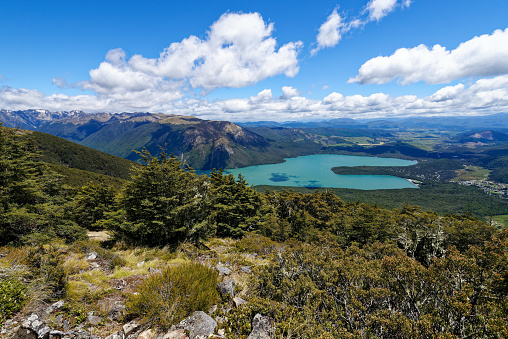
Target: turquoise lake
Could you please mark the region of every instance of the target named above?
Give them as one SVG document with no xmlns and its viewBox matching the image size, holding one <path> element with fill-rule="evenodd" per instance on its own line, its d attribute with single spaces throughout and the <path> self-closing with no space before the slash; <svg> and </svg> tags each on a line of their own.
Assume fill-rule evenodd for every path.
<svg viewBox="0 0 508 339">
<path fill-rule="evenodd" d="M 331 167 L 344 166 L 406 166 L 415 164 L 417 161 L 413 161 L 391 158 L 385 158 L 328 154 L 320 154 L 286 159 L 284 163 L 253 166 L 243 168 L 226 170 L 225 173 L 230 173 L 236 176 L 241 173 L 250 185 L 267 185 L 301 187 L 315 187 L 346 188 L 367 190 L 384 189 L 417 188 L 416 186 L 405 179 L 392 176 L 376 175 L 337 175 L 331 171 Z"/>
</svg>

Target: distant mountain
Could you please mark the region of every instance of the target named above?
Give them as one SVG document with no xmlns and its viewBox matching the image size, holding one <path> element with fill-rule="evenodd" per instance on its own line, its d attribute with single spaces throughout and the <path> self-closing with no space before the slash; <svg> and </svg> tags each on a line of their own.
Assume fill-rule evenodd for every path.
<svg viewBox="0 0 508 339">
<path fill-rule="evenodd" d="M 34 130 L 43 124 L 53 120 L 72 117 L 85 113 L 81 111 L 77 111 L 51 112 L 47 110 L 37 109 L 23 110 L 13 111 L 0 109 L 0 122 L 3 122 L 6 127 L 18 127 L 22 129 Z"/>
<path fill-rule="evenodd" d="M 156 113 L 121 113 L 117 114 L 105 113 L 90 114 L 75 111 L 71 112 L 53 113 L 41 110 L 31 110 L 27 111 L 3 111 L 1 119 L 7 127 L 17 125 L 63 138 L 97 150 L 131 160 L 139 160 L 139 155 L 134 152 L 146 148 L 155 156 L 163 148 L 179 157 L 183 162 L 196 169 L 231 168 L 283 161 L 283 157 L 267 152 L 270 143 L 263 137 L 230 122 L 205 120 L 189 117 Z"/>
<path fill-rule="evenodd" d="M 493 143 L 508 142 L 508 134 L 492 130 L 477 130 L 475 131 L 468 131 L 470 132 L 460 134 L 455 138 L 461 143 Z"/>
<path fill-rule="evenodd" d="M 345 118 L 305 122 L 295 121 L 277 122 L 265 121 L 241 123 L 240 125 L 247 127 L 271 127 L 304 128 L 323 127 L 336 128 L 359 129 L 431 129 L 443 130 L 464 131 L 474 129 L 492 129 L 500 131 L 508 131 L 508 113 L 501 113 L 497 114 L 484 116 L 454 116 L 442 117 L 438 116 L 424 117 L 392 118 L 368 119 L 351 119 Z"/>
</svg>

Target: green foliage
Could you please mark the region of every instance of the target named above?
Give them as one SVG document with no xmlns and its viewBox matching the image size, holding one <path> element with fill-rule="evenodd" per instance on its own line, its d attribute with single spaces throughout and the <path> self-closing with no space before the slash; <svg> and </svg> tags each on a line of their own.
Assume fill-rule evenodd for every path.
<svg viewBox="0 0 508 339">
<path fill-rule="evenodd" d="M 482 248 L 472 246 L 463 254 L 452 247 L 445 257 L 434 259 L 428 268 L 410 258 L 402 251 L 391 245 L 377 243 L 361 248 L 352 246 L 345 251 L 331 241 L 312 245 L 296 242 L 286 243 L 285 248 L 274 255 L 270 264 L 261 268 L 253 279 L 253 295 L 289 307 L 294 307 L 303 315 L 297 335 L 306 338 L 328 335 L 335 337 L 357 337 L 404 338 L 444 336 L 471 337 L 505 337 L 508 329 L 505 319 L 507 307 L 505 278 L 507 274 L 507 238 L 506 232 L 498 238 L 494 238 Z"/>
<path fill-rule="evenodd" d="M 222 237 L 241 237 L 247 232 L 258 231 L 262 222 L 262 210 L 264 202 L 260 194 L 255 191 L 250 187 L 241 175 L 236 181 L 232 174 L 224 175 L 223 170 L 218 171 L 214 170 L 210 175 L 210 195 L 211 199 L 210 204 L 210 213 L 208 220 L 215 229 L 216 235 Z"/>
<path fill-rule="evenodd" d="M 37 132 L 33 132 L 29 135 L 33 140 L 41 154 L 41 160 L 45 162 L 57 165 L 63 165 L 67 167 L 105 175 L 124 179 L 128 179 L 130 175 L 130 170 L 134 163 L 128 160 L 98 151 L 45 133 Z"/>
<path fill-rule="evenodd" d="M 111 269 L 118 267 L 125 266 L 127 263 L 126 259 L 103 247 L 97 242 L 88 240 L 86 241 L 81 240 L 73 243 L 71 247 L 73 251 L 84 254 L 87 254 L 91 252 L 96 252 L 98 255 L 98 260 L 102 262 L 102 263 L 106 263 L 108 268 Z"/>
<path fill-rule="evenodd" d="M 36 246 L 32 246 L 28 248 L 28 253 L 24 261 L 24 262 L 30 269 L 30 281 L 37 281 L 47 288 L 50 293 L 49 298 L 60 298 L 66 295 L 67 281 L 67 277 L 63 265 L 63 252 L 59 249 L 53 246 L 45 247 L 41 245 Z"/>
<path fill-rule="evenodd" d="M 114 204 L 114 198 L 115 192 L 112 187 L 106 186 L 104 182 L 95 183 L 90 182 L 79 190 L 74 198 L 75 209 L 74 210 L 74 220 L 82 226 L 88 229 L 98 229 L 97 221 L 104 219 L 105 213 L 111 210 Z"/>
<path fill-rule="evenodd" d="M 409 179 L 413 179 L 422 181 L 427 180 L 447 182 L 457 176 L 455 170 L 463 169 L 464 166 L 462 161 L 448 159 L 435 160 L 421 161 L 414 165 L 406 166 L 366 166 L 344 167 L 336 167 L 332 168 L 333 172 L 340 175 L 390 175 Z"/>
<path fill-rule="evenodd" d="M 178 266 L 169 267 L 158 274 L 149 275 L 138 288 L 136 295 L 132 295 L 127 304 L 127 309 L 131 317 L 141 317 L 144 321 L 167 330 L 173 324 L 177 323 L 197 310 L 207 311 L 211 305 L 219 301 L 219 296 L 216 289 L 218 273 L 214 270 L 197 263 L 186 262 Z"/>
<path fill-rule="evenodd" d="M 26 136 L 24 131 L 6 128 L 0 125 L 0 244 L 13 243 L 19 242 L 25 236 L 37 234 L 48 239 L 55 236 L 62 237 L 69 241 L 86 237 L 84 230 L 80 228 L 71 220 L 69 200 L 71 192 L 61 185 L 59 177 L 52 172 L 38 159 L 39 155 L 35 148 L 33 140 Z"/>
<path fill-rule="evenodd" d="M 336 188 L 329 189 L 335 194 L 346 202 L 354 202 L 358 201 L 369 204 L 391 209 L 396 208 L 401 208 L 405 205 L 416 205 L 427 211 L 433 211 L 440 214 L 459 214 L 467 212 L 479 217 L 485 217 L 495 215 L 508 214 L 508 205 L 505 200 L 493 195 L 489 195 L 476 187 L 459 185 L 458 183 L 448 182 L 444 183 L 436 182 L 427 182 L 420 185 L 420 189 L 415 189 L 363 190 Z M 255 189 L 259 191 L 263 191 L 268 188 L 271 191 L 282 191 L 288 187 L 264 186 L 256 186 Z M 303 193 L 312 193 L 320 190 L 301 188 L 292 188 L 293 191 Z"/>
<path fill-rule="evenodd" d="M 5 279 L 0 279 L 0 327 L 5 320 L 10 318 L 16 313 L 20 310 L 27 298 L 27 289 L 25 285 L 15 278 L 10 277 Z"/>
<path fill-rule="evenodd" d="M 208 235 L 211 231 L 206 221 L 206 207 L 208 195 L 208 186 L 205 178 L 196 176 L 192 169 L 183 169 L 180 162 L 174 156 L 168 157 L 164 151 L 157 157 L 153 157 L 145 149 L 141 155 L 146 165 L 134 168 L 134 173 L 118 200 L 119 211 L 109 214 L 109 220 L 103 223 L 119 237 L 129 242 L 151 245 L 159 245 L 174 244 L 187 239 L 200 239 Z"/>
</svg>

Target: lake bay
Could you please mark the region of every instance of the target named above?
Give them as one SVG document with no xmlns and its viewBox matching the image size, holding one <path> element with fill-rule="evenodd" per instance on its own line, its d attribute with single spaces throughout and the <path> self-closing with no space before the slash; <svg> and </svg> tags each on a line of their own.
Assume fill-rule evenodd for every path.
<svg viewBox="0 0 508 339">
<path fill-rule="evenodd" d="M 376 175 L 338 175 L 332 172 L 331 168 L 341 166 L 409 166 L 417 163 L 416 161 L 388 158 L 327 154 L 319 154 L 286 159 L 284 163 L 253 166 L 236 169 L 228 169 L 224 173 L 236 175 L 242 174 L 250 185 L 266 185 L 300 187 L 314 187 L 347 188 L 367 190 L 384 189 L 417 188 L 417 186 L 402 178 L 392 176 Z"/>
</svg>

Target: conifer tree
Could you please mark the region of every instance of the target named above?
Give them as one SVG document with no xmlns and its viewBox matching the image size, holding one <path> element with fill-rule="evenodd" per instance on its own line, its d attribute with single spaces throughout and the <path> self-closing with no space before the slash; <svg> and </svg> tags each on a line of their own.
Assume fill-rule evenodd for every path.
<svg viewBox="0 0 508 339">
<path fill-rule="evenodd" d="M 38 159 L 39 155 L 33 142 L 29 135 L 24 131 L 3 127 L 0 123 L 0 244 L 18 242 L 25 236 L 31 234 L 39 234 L 49 240 L 54 236 L 65 237 L 68 241 L 86 237 L 84 230 L 77 226 L 70 218 L 68 199 L 57 175 L 50 171 L 45 164 Z"/>
<path fill-rule="evenodd" d="M 247 232 L 257 231 L 262 223 L 262 210 L 265 204 L 260 194 L 250 187 L 242 175 L 239 175 L 237 181 L 232 174 L 225 175 L 222 169 L 213 171 L 210 176 L 211 190 L 210 192 L 211 202 L 209 221 L 213 226 L 217 236 L 236 237 L 241 237 Z"/>
<path fill-rule="evenodd" d="M 148 150 L 144 149 L 140 154 L 146 166 L 133 167 L 132 181 L 128 183 L 118 199 L 119 211 L 110 214 L 110 219 L 104 223 L 118 236 L 128 241 L 150 245 L 161 246 L 178 242 L 186 239 L 197 240 L 207 235 L 210 231 L 205 220 L 207 208 L 208 194 L 208 183 L 204 177 L 197 176 L 191 168 L 182 169 L 182 164 L 174 155 L 169 156 L 164 151 L 157 157 L 152 156 Z"/>
</svg>

